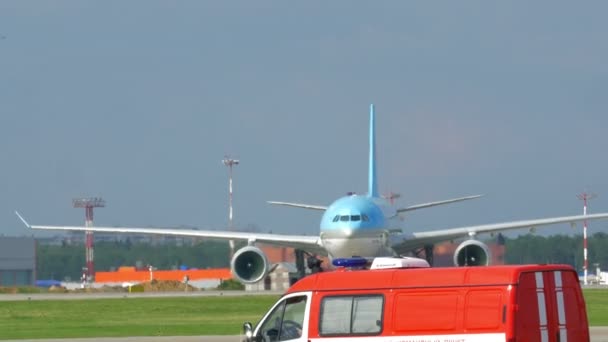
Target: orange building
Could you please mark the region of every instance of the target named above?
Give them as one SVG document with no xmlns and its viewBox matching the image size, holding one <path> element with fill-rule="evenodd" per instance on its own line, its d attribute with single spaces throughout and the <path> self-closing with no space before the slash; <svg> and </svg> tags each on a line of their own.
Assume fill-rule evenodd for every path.
<svg viewBox="0 0 608 342">
<path fill-rule="evenodd" d="M 135 282 L 144 282 L 152 280 L 150 279 L 161 280 L 166 280 L 183 281 L 184 277 L 187 275 L 190 281 L 203 280 L 225 280 L 232 279 L 232 275 L 229 268 L 196 270 L 155 270 L 151 271 L 143 270 L 135 270 L 127 267 L 115 272 L 96 272 L 95 277 L 95 281 L 98 283 L 112 283 Z"/>
<path fill-rule="evenodd" d="M 201 280 L 225 280 L 233 278 L 229 268 L 193 270 L 154 270 L 151 272 L 147 270 L 136 270 L 135 267 L 121 267 L 117 272 L 96 272 L 95 277 L 95 282 L 101 283 L 146 282 L 152 279 L 161 280 L 167 280 L 182 281 L 186 275 L 190 281 Z M 275 264 L 283 262 L 291 263 L 295 263 L 295 249 L 286 247 L 264 246 L 260 246 L 271 264 Z M 453 257 L 455 249 L 458 247 L 458 243 L 453 243 L 447 242 L 435 246 L 434 255 L 434 266 L 453 266 Z M 492 257 L 491 264 L 496 265 L 500 265 L 504 264 L 505 246 L 497 243 L 488 244 Z M 332 267 L 326 257 L 319 257 L 323 260 L 322 267 L 326 269 Z"/>
</svg>

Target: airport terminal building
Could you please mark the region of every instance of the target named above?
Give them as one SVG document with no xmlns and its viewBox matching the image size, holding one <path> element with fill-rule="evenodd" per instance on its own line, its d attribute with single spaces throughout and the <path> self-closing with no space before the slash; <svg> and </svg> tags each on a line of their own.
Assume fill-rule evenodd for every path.
<svg viewBox="0 0 608 342">
<path fill-rule="evenodd" d="M 32 237 L 0 237 L 0 287 L 23 286 L 34 286 L 36 278 L 36 240 Z"/>
</svg>

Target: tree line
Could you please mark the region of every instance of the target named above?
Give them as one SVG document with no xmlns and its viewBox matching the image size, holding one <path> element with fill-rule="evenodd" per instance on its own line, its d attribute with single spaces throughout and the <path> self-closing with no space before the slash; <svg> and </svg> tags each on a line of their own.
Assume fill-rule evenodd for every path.
<svg viewBox="0 0 608 342">
<path fill-rule="evenodd" d="M 220 241 L 205 241 L 184 245 L 169 243 L 154 245 L 138 242 L 133 243 L 128 239 L 123 241 L 107 242 L 95 242 L 95 266 L 97 271 L 110 271 L 122 266 L 138 266 L 144 268 L 151 265 L 159 269 L 175 269 L 185 266 L 189 268 L 222 268 L 229 267 L 230 259 L 230 250 L 228 242 Z M 570 264 L 580 271 L 583 265 L 583 240 L 581 235 L 570 236 L 566 235 L 540 236 L 529 234 L 511 238 L 505 238 L 505 264 L 551 263 Z M 37 279 L 71 280 L 76 281 L 80 278 L 85 261 L 85 246 L 81 244 L 48 245 L 40 244 L 37 249 Z M 600 267 L 608 267 L 608 233 L 597 232 L 588 238 L 588 255 L 590 272 L 595 273 L 594 263 L 599 263 Z"/>
<path fill-rule="evenodd" d="M 583 253 L 583 239 L 582 235 L 555 235 L 546 237 L 530 234 L 526 235 L 522 235 L 512 239 L 506 239 L 505 263 L 510 264 L 545 263 L 553 263 L 568 264 L 574 267 L 579 271 L 583 269 L 584 260 Z M 608 269 L 608 234 L 602 232 L 598 232 L 588 237 L 588 262 L 590 272 L 595 273 L 594 263 L 598 263 L 600 267 Z"/>
<path fill-rule="evenodd" d="M 128 239 L 123 241 L 104 242 L 96 242 L 94 248 L 95 271 L 113 271 L 122 266 L 135 266 L 146 268 L 149 264 L 158 269 L 177 269 L 183 266 L 200 269 L 213 268 L 224 268 L 229 266 L 229 257 L 230 249 L 227 242 L 213 241 L 206 241 L 194 243 L 190 245 L 178 245 L 174 243 L 169 243 L 154 245 L 148 243 L 132 242 Z M 39 244 L 37 248 L 37 279 L 49 279 L 78 281 L 82 274 L 82 270 L 85 265 L 85 249 L 84 244 L 64 244 L 58 245 L 49 245 Z"/>
</svg>

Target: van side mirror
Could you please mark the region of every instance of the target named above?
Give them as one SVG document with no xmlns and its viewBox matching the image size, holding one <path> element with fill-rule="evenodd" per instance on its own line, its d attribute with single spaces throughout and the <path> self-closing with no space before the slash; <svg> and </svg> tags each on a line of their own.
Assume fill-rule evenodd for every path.
<svg viewBox="0 0 608 342">
<path fill-rule="evenodd" d="M 243 325 L 243 332 L 244 338 L 243 342 L 252 342 L 253 340 L 253 327 L 251 323 L 249 322 L 245 322 Z"/>
</svg>

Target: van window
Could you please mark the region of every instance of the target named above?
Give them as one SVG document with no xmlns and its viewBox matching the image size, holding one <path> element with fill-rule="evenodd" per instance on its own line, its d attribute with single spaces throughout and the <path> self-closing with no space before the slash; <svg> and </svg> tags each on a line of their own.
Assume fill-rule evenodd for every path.
<svg viewBox="0 0 608 342">
<path fill-rule="evenodd" d="M 362 295 L 358 296 L 332 296 L 323 298 L 321 305 L 320 322 L 319 332 L 321 336 L 334 335 L 373 335 L 378 334 L 382 331 L 383 309 L 384 297 L 381 295 Z"/>
<path fill-rule="evenodd" d="M 299 296 L 285 299 L 278 305 L 262 324 L 255 341 L 287 341 L 301 337 L 306 305 L 307 296 Z"/>
</svg>

